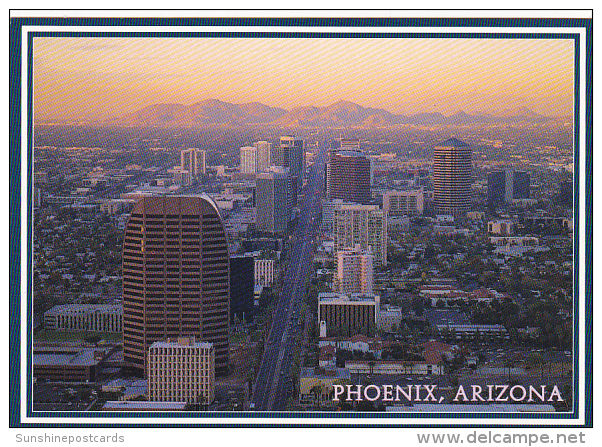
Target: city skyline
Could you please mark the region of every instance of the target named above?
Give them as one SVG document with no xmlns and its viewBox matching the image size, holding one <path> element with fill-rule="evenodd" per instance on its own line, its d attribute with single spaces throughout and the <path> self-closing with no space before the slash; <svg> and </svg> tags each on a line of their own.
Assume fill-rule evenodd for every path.
<svg viewBox="0 0 602 447">
<path fill-rule="evenodd" d="M 461 110 L 470 113 L 500 113 L 506 110 L 525 107 L 545 116 L 571 116 L 573 111 L 574 43 L 567 40 L 543 39 L 363 38 L 244 38 L 57 38 L 35 37 L 34 42 L 34 108 L 37 120 L 56 119 L 111 119 L 157 103 L 193 104 L 210 98 L 233 103 L 257 102 L 289 110 L 299 107 L 322 107 L 340 101 L 351 101 L 366 107 L 382 108 L 396 114 L 439 113 L 450 115 Z"/>
</svg>

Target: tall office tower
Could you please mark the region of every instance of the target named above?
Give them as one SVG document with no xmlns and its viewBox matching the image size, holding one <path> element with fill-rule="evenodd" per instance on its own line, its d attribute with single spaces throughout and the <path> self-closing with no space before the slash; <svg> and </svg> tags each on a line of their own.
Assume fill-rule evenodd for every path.
<svg viewBox="0 0 602 447">
<path fill-rule="evenodd" d="M 343 249 L 336 252 L 336 271 L 334 279 L 335 291 L 346 294 L 357 293 L 367 293 L 371 294 L 373 291 L 373 255 L 370 247 L 366 250 L 362 250 L 360 246 L 356 244 L 355 248 Z"/>
<path fill-rule="evenodd" d="M 229 358 L 229 268 L 228 245 L 223 223 L 216 204 L 209 197 L 169 196 L 151 196 L 140 199 L 132 211 L 125 232 L 123 250 L 123 345 L 125 366 L 141 371 L 147 371 L 146 355 L 152 343 L 171 337 L 194 336 L 201 340 L 214 343 L 217 373 L 227 373 Z"/>
<path fill-rule="evenodd" d="M 560 193 L 559 195 L 560 203 L 566 206 L 572 206 L 574 201 L 573 196 L 573 182 L 569 180 L 570 181 L 562 181 L 560 184 Z"/>
<path fill-rule="evenodd" d="M 349 248 L 353 248 L 359 245 L 363 251 L 371 247 L 373 258 L 374 266 L 387 266 L 387 245 L 388 241 L 387 224 L 387 214 L 376 205 L 343 204 L 335 207 L 333 221 L 334 247 L 336 251 Z"/>
<path fill-rule="evenodd" d="M 214 400 L 215 392 L 215 354 L 212 343 L 197 341 L 194 336 L 154 342 L 149 348 L 148 359 L 148 396 L 150 401 L 169 402 L 180 402 L 210 404 Z"/>
<path fill-rule="evenodd" d="M 370 177 L 370 160 L 361 152 L 350 150 L 339 150 L 331 152 L 327 170 L 327 200 L 341 199 L 346 201 L 364 204 L 368 204 L 371 200 Z"/>
<path fill-rule="evenodd" d="M 383 208 L 387 213 L 388 216 L 401 216 L 405 215 L 410 216 L 423 214 L 424 206 L 424 194 L 422 190 L 393 191 L 388 191 L 383 194 Z"/>
<path fill-rule="evenodd" d="M 257 171 L 257 149 L 254 147 L 240 147 L 240 172 L 244 174 L 255 174 Z"/>
<path fill-rule="evenodd" d="M 334 199 L 332 200 L 324 200 L 322 204 L 322 228 L 328 232 L 332 232 L 333 228 L 334 212 L 337 206 L 344 204 L 354 204 L 351 202 L 347 202 L 343 200 L 339 199 Z"/>
<path fill-rule="evenodd" d="M 201 175 L 206 175 L 206 151 L 196 148 L 189 148 L 180 151 L 181 159 L 180 167 L 182 172 L 188 172 L 188 180 L 187 186 Z"/>
<path fill-rule="evenodd" d="M 255 258 L 251 255 L 236 255 L 230 257 L 230 318 L 231 324 L 236 316 L 240 321 L 253 322 L 254 288 L 254 276 Z"/>
<path fill-rule="evenodd" d="M 272 163 L 277 166 L 286 167 L 290 169 L 290 176 L 298 178 L 298 189 L 302 188 L 305 165 L 305 148 L 304 141 L 293 136 L 282 136 L 280 139 L 280 144 L 273 149 L 272 156 Z"/>
<path fill-rule="evenodd" d="M 288 223 L 291 219 L 292 211 L 296 197 L 296 179 L 290 177 L 288 168 L 272 167 L 269 172 L 262 173 L 257 176 L 256 187 L 256 205 L 257 227 L 260 230 L 277 234 L 283 234 L 286 230 Z"/>
<path fill-rule="evenodd" d="M 434 196 L 435 209 L 437 213 L 458 216 L 464 215 L 471 208 L 472 156 L 472 150 L 468 144 L 455 138 L 450 138 L 435 147 L 434 152 L 433 174 Z"/>
<path fill-rule="evenodd" d="M 488 175 L 488 206 L 494 207 L 504 203 L 510 203 L 515 199 L 528 199 L 530 196 L 530 174 L 523 171 L 517 171 L 507 170 L 505 171 L 494 171 Z"/>
<path fill-rule="evenodd" d="M 256 172 L 259 173 L 266 171 L 272 164 L 272 156 L 271 154 L 272 150 L 272 146 L 270 142 L 264 141 L 260 141 L 253 144 L 256 149 L 256 165 L 257 167 Z"/>
<path fill-rule="evenodd" d="M 488 174 L 487 179 L 487 203 L 490 208 L 494 208 L 500 205 L 505 202 L 506 176 L 504 171 L 496 171 Z"/>
<path fill-rule="evenodd" d="M 512 175 L 513 179 L 513 187 L 511 188 L 512 194 L 512 199 L 526 199 L 530 198 L 530 173 L 522 171 L 514 171 Z"/>
</svg>

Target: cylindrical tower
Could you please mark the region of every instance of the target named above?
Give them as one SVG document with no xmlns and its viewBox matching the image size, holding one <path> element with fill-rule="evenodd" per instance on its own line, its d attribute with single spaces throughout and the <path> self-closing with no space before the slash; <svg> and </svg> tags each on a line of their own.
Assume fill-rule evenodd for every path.
<svg viewBox="0 0 602 447">
<path fill-rule="evenodd" d="M 472 150 L 468 144 L 455 138 L 450 138 L 434 148 L 433 178 L 434 192 L 434 203 L 436 212 L 440 214 L 447 214 L 455 216 L 461 216 L 471 209 L 472 155 Z"/>
</svg>

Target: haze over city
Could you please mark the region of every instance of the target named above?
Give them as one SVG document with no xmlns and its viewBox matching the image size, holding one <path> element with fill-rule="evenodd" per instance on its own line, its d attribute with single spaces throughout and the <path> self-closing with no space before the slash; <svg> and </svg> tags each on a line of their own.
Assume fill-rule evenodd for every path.
<svg viewBox="0 0 602 447">
<path fill-rule="evenodd" d="M 524 107 L 544 116 L 571 116 L 573 107 L 574 45 L 572 40 L 534 39 L 488 39 L 304 38 L 283 39 L 279 38 L 57 38 L 35 37 L 34 42 L 34 104 L 36 120 L 100 120 L 115 119 L 150 105 L 169 103 L 191 105 L 211 98 L 235 104 L 257 102 L 289 111 L 298 107 L 323 107 L 341 101 L 351 101 L 364 107 L 381 108 L 395 114 L 441 113 L 447 116 L 459 112 L 501 114 L 508 110 Z"/>
<path fill-rule="evenodd" d="M 34 411 L 169 411 L 338 412 L 509 413 L 567 413 L 573 410 L 576 308 L 573 288 L 575 135 L 573 123 L 574 45 L 570 40 L 535 39 L 251 38 L 34 38 L 34 88 L 32 290 Z M 491 384 L 504 384 L 511 399 L 459 399 L 464 390 L 491 390 Z"/>
</svg>

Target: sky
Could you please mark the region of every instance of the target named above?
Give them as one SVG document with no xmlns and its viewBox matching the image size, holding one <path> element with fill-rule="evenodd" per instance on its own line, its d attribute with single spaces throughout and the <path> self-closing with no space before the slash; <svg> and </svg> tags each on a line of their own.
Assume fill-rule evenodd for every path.
<svg viewBox="0 0 602 447">
<path fill-rule="evenodd" d="M 574 42 L 569 39 L 482 39 L 304 38 L 139 38 L 35 37 L 33 47 L 34 97 L 34 120 L 65 119 L 103 119 L 117 117 L 152 104 L 175 103 L 190 105 L 208 98 L 234 103 L 257 102 L 286 109 L 305 106 L 325 106 L 341 100 L 351 101 L 366 107 L 382 108 L 396 114 L 441 113 L 448 115 L 461 111 L 495 113 L 524 106 L 545 116 L 571 116 L 573 108 L 574 62 Z"/>
</svg>

